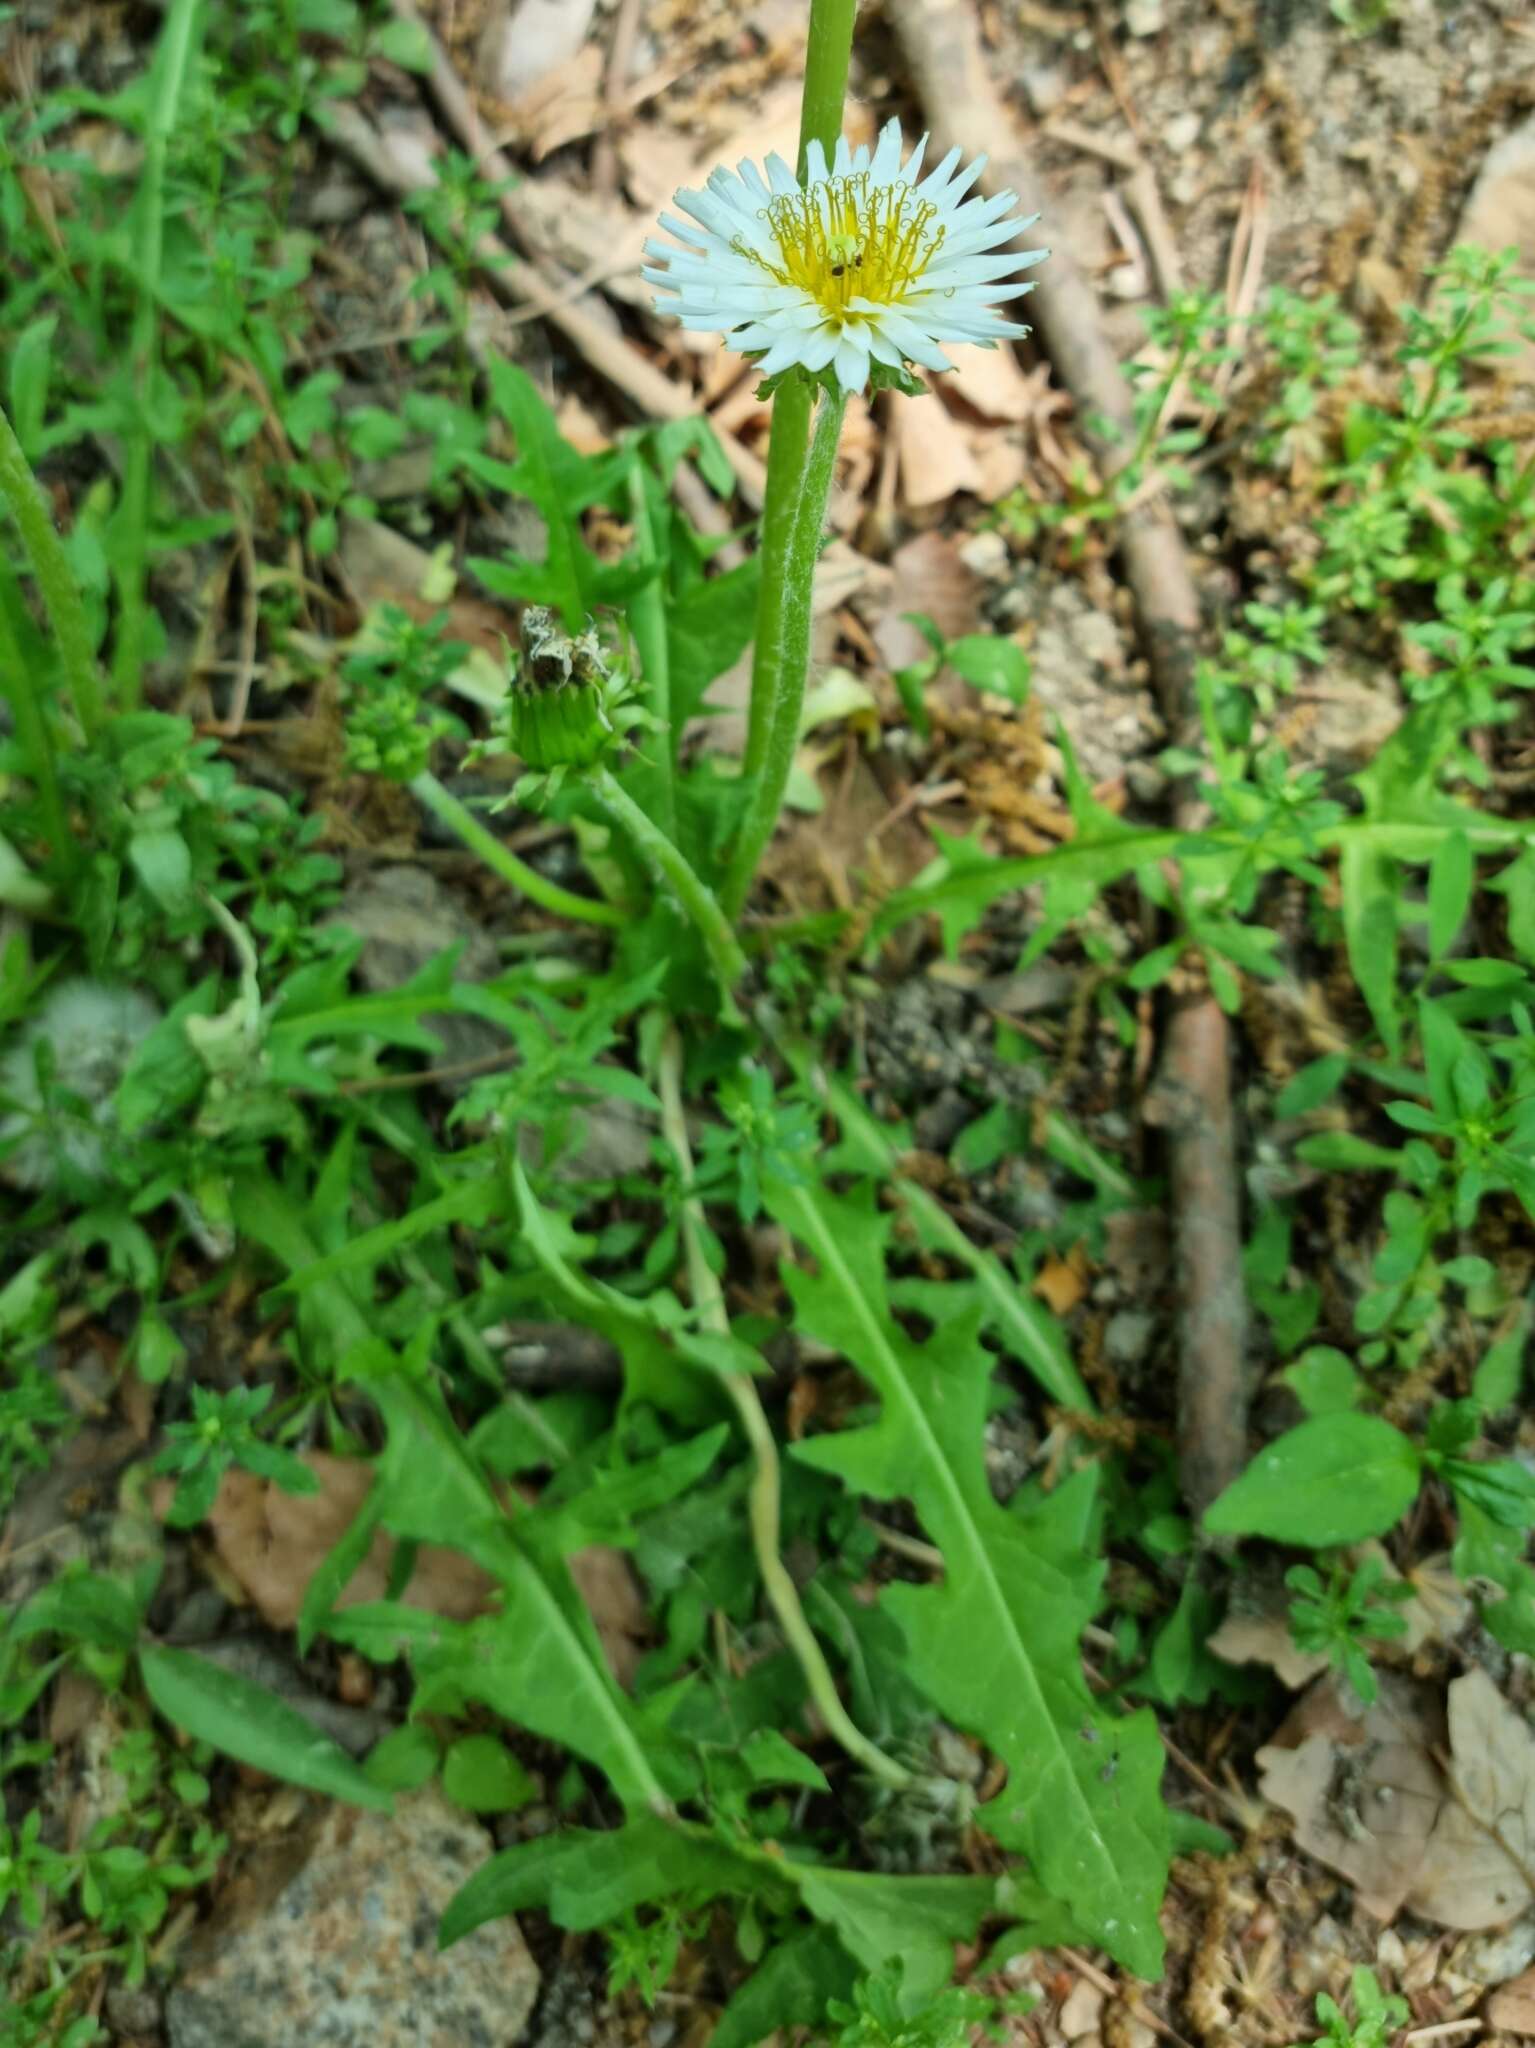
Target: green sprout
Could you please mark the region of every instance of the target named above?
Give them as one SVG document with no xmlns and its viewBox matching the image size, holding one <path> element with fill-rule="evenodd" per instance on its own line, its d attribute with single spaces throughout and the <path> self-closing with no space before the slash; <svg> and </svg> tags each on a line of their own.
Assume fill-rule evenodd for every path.
<svg viewBox="0 0 1535 2048">
<path fill-rule="evenodd" d="M 1404 1581 L 1387 1580 L 1383 1560 L 1370 1556 L 1352 1569 L 1335 1559 L 1325 1582 L 1314 1568 L 1299 1564 L 1286 1573 L 1285 1583 L 1296 1596 L 1289 1606 L 1289 1630 L 1297 1649 L 1327 1656 L 1334 1669 L 1341 1671 L 1364 1704 L 1374 1704 L 1379 1686 L 1364 1645 L 1369 1641 L 1399 1640 L 1406 1632 L 1407 1623 L 1396 1605 L 1410 1597 L 1411 1587 Z"/>
<path fill-rule="evenodd" d="M 1325 2029 L 1324 2038 L 1311 2044 L 1309 2048 L 1383 2048 L 1391 2035 L 1408 2022 L 1410 2015 L 1406 2000 L 1396 1995 L 1384 1995 L 1372 1970 L 1361 1966 L 1353 1974 L 1355 2017 L 1351 2023 L 1334 2000 L 1325 1993 L 1316 1995 L 1315 2007 L 1317 2019 Z"/>
<path fill-rule="evenodd" d="M 189 1527 L 202 1519 L 213 1505 L 223 1474 L 235 1465 L 276 1483 L 292 1494 L 313 1494 L 319 1489 L 314 1474 L 292 1452 L 264 1441 L 255 1432 L 255 1423 L 271 1403 L 272 1387 L 235 1388 L 225 1394 L 193 1384 L 191 1388 L 192 1420 L 167 1426 L 167 1444 L 154 1461 L 153 1471 L 178 1475 L 174 1499 L 165 1520 L 175 1527 Z"/>
</svg>

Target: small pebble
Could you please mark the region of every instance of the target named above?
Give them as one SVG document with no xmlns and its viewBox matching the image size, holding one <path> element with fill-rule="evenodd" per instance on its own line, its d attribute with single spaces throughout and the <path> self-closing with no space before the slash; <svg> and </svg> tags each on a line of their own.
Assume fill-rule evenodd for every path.
<svg viewBox="0 0 1535 2048">
<path fill-rule="evenodd" d="M 1168 777 L 1153 760 L 1141 758 L 1128 762 L 1125 773 L 1128 789 L 1137 802 L 1148 805 L 1156 804 L 1162 800 L 1168 787 Z"/>
<path fill-rule="evenodd" d="M 1110 1363 L 1117 1367 L 1125 1367 L 1139 1362 L 1148 1351 L 1155 1329 L 1155 1318 L 1148 1311 L 1127 1309 L 1118 1312 L 1110 1318 L 1105 1333 L 1105 1351 Z"/>
<path fill-rule="evenodd" d="M 1037 118 L 1044 119 L 1060 105 L 1066 94 L 1066 80 L 1058 67 L 1050 65 L 1034 65 L 1023 68 L 1020 80 L 1030 110 Z"/>
<path fill-rule="evenodd" d="M 1172 153 L 1181 155 L 1187 152 L 1197 140 L 1201 129 L 1201 116 L 1195 111 L 1189 110 L 1172 117 L 1167 123 L 1163 132 L 1163 140 L 1166 147 Z"/>
<path fill-rule="evenodd" d="M 977 576 L 989 581 L 999 580 L 1009 572 L 1010 558 L 1006 542 L 1001 533 L 993 528 L 976 532 L 967 537 L 958 550 L 960 561 Z"/>
<path fill-rule="evenodd" d="M 1144 38 L 1159 34 L 1165 26 L 1164 0 L 1126 0 L 1124 19 L 1127 30 L 1133 36 Z"/>
<path fill-rule="evenodd" d="M 1535 1915 L 1527 1913 L 1507 1926 L 1473 1937 L 1455 1959 L 1461 1974 L 1487 1987 L 1500 1985 L 1519 1975 L 1535 1960 Z"/>
</svg>

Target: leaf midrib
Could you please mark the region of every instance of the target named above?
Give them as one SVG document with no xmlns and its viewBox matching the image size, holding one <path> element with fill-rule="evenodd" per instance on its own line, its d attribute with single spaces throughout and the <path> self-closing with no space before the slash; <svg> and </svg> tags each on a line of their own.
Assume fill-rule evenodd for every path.
<svg viewBox="0 0 1535 2048">
<path fill-rule="evenodd" d="M 1110 1885 L 1120 1890 L 1120 1881 L 1098 1823 L 1080 1785 L 1041 1688 L 1036 1671 L 955 1474 L 910 1387 L 899 1360 L 832 1232 L 825 1228 L 818 1208 L 804 1189 L 787 1191 L 801 1220 L 801 1233 L 815 1248 L 823 1266 L 834 1271 L 854 1305 L 855 1314 L 864 1327 L 872 1348 L 883 1360 L 892 1384 L 899 1390 L 899 1402 L 940 1473 L 943 1489 L 953 1506 L 973 1565 L 993 1607 L 1001 1615 L 1006 1638 L 1014 1645 L 1032 1697 L 1050 1735 L 1073 1800 L 1083 1817 L 1108 1869 Z"/>
</svg>

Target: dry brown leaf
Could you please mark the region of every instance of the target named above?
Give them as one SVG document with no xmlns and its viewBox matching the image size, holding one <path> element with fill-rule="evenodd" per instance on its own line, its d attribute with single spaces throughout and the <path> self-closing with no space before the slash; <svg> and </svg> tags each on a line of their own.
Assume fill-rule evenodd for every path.
<svg viewBox="0 0 1535 2048">
<path fill-rule="evenodd" d="M 554 73 L 579 53 L 590 28 L 595 0 L 498 0 L 490 8 L 481 34 L 476 62 L 480 83 L 489 94 L 507 103 L 525 98 L 539 82 Z M 601 63 L 601 54 L 594 42 L 592 47 Z"/>
<path fill-rule="evenodd" d="M 568 1563 L 577 1588 L 591 1616 L 611 1671 L 621 1686 L 629 1688 L 644 1650 L 651 1639 L 648 1614 L 643 1594 L 628 1556 L 614 1547 L 597 1544 L 571 1556 Z"/>
<path fill-rule="evenodd" d="M 1065 1259 L 1052 1255 L 1046 1258 L 1034 1280 L 1032 1291 L 1042 1299 L 1055 1315 L 1065 1315 L 1081 1301 L 1086 1291 L 1088 1275 L 1087 1259 L 1080 1247 L 1074 1247 Z"/>
<path fill-rule="evenodd" d="M 959 491 L 980 492 L 982 473 L 972 451 L 968 431 L 931 393 L 917 399 L 891 392 L 889 426 L 899 454 L 901 499 L 911 511 L 944 503 Z"/>
<path fill-rule="evenodd" d="M 954 365 L 953 371 L 940 374 L 938 386 L 946 396 L 953 394 L 984 420 L 1017 423 L 1028 420 L 1040 404 L 1041 386 L 1037 378 L 1024 373 L 1010 347 L 984 348 L 977 344 L 947 344 L 945 350 Z"/>
<path fill-rule="evenodd" d="M 923 612 L 949 639 L 974 630 L 978 623 L 979 578 L 964 564 L 954 539 L 935 531 L 918 535 L 898 549 L 891 561 L 889 608 L 872 629 L 881 658 L 892 671 L 921 659 L 931 651 L 925 638 L 901 616 L 909 612 Z"/>
<path fill-rule="evenodd" d="M 581 454 L 592 455 L 604 452 L 613 445 L 610 438 L 590 408 L 575 393 L 567 393 L 558 407 L 556 422 L 560 435 Z"/>
<path fill-rule="evenodd" d="M 1343 1710 L 1335 1679 L 1328 1677 L 1312 1688 L 1271 1744 L 1257 1753 L 1263 1796 L 1292 1814 L 1297 1845 L 1352 1881 L 1363 1909 L 1384 1922 L 1396 1917 L 1418 1880 L 1427 1845 L 1444 1801 L 1443 1778 L 1433 1759 L 1442 1735 L 1437 1703 L 1430 1691 L 1388 1673 L 1381 1675 L 1379 1697 L 1362 1720 L 1356 1721 Z"/>
<path fill-rule="evenodd" d="M 542 80 L 535 89 L 516 103 L 513 116 L 527 137 L 532 160 L 537 164 L 555 150 L 596 131 L 608 118 L 603 84 L 604 60 L 601 48 L 590 41 Z"/>
<path fill-rule="evenodd" d="M 658 121 L 631 125 L 617 140 L 617 152 L 627 193 L 636 208 L 651 218 L 671 205 L 676 190 L 700 184 L 696 142 Z"/>
<path fill-rule="evenodd" d="M 970 429 L 969 438 L 978 478 L 975 494 L 987 503 L 994 503 L 1017 489 L 1028 474 L 1028 462 L 1017 431 L 986 427 Z"/>
<path fill-rule="evenodd" d="M 1060 2031 L 1067 2041 L 1075 2041 L 1098 2033 L 1106 2000 L 1105 1989 L 1082 1976 L 1076 1983 L 1060 2009 L 1057 2020 Z"/>
<path fill-rule="evenodd" d="M 882 887 L 897 888 L 909 881 L 931 857 L 931 841 L 914 815 L 891 823 L 891 802 L 861 750 L 846 751 L 852 743 L 842 736 L 818 776 L 826 807 L 815 816 L 789 811 L 765 858 L 762 871 L 789 904 L 799 908 L 828 906 L 850 909 L 866 885 L 858 878 L 873 875 Z"/>
<path fill-rule="evenodd" d="M 1269 1612 L 1231 1613 L 1208 1639 L 1207 1648 L 1223 1660 L 1235 1664 L 1261 1663 L 1268 1666 L 1293 1691 L 1309 1684 L 1329 1667 L 1326 1654 L 1303 1652 L 1297 1648 L 1290 1633 L 1286 1611 Z"/>
<path fill-rule="evenodd" d="M 320 1483 L 316 1495 L 295 1495 L 241 1470 L 225 1474 L 208 1520 L 220 1560 L 271 1627 L 285 1630 L 295 1624 L 311 1579 L 352 1522 L 373 1483 L 369 1464 L 309 1451 L 303 1458 Z M 622 1685 L 630 1683 L 649 1630 L 644 1600 L 626 1555 L 608 1546 L 593 1545 L 567 1559 L 571 1573 L 593 1619 L 611 1670 Z M 479 1566 L 447 1546 L 424 1544 L 417 1549 L 413 1572 L 400 1598 L 404 1603 L 452 1620 L 468 1621 L 492 1609 L 497 1582 Z M 385 1598 L 394 1556 L 394 1538 L 377 1531 L 367 1555 L 334 1603 L 338 1609 Z M 167 1482 L 156 1505 L 162 1514 L 174 1488 Z"/>
<path fill-rule="evenodd" d="M 296 1623 L 311 1579 L 349 1527 L 373 1483 L 368 1463 L 309 1451 L 303 1460 L 317 1477 L 319 1492 L 297 1496 L 241 1470 L 226 1472 L 208 1519 L 219 1557 L 272 1628 L 287 1629 Z M 489 1574 L 451 1549 L 422 1544 L 402 1599 L 406 1604 L 453 1619 L 468 1620 L 488 1609 L 496 1584 Z M 395 1545 L 387 1532 L 378 1531 L 362 1564 L 335 1601 L 338 1609 L 386 1597 Z"/>
<path fill-rule="evenodd" d="M 1462 1578 L 1454 1571 L 1450 1553 L 1442 1552 L 1419 1561 L 1406 1575 L 1414 1596 L 1399 1609 L 1408 1629 L 1402 1640 L 1403 1649 L 1410 1657 L 1429 1642 L 1451 1643 L 1473 1618 L 1473 1604 Z"/>
<path fill-rule="evenodd" d="M 1407 1901 L 1412 1910 L 1447 1927 L 1467 1931 L 1502 1925 L 1524 1910 L 1535 1896 L 1535 1735 L 1525 1717 L 1506 1702 L 1485 1671 L 1474 1670 L 1450 1684 L 1448 1698 L 1452 1796 L 1444 1801 L 1420 1873 Z"/>
<path fill-rule="evenodd" d="M 1499 2031 L 1528 2036 L 1535 2035 L 1535 1969 L 1530 1969 L 1493 1992 L 1484 2009 L 1489 2026 Z"/>
<path fill-rule="evenodd" d="M 576 278 L 599 280 L 607 297 L 649 310 L 655 294 L 640 276 L 644 241 L 654 228 L 654 214 L 636 212 L 581 188 L 551 167 L 521 181 L 514 195 L 519 232 L 530 254 Z"/>
<path fill-rule="evenodd" d="M 749 114 L 732 128 L 716 130 L 695 155 L 693 174 L 686 182 L 700 186 L 711 169 L 720 164 L 733 168 L 744 158 L 761 165 L 769 153 L 777 153 L 792 166 L 797 158 L 802 91 L 795 79 L 783 79 L 757 99 Z M 722 109 L 728 119 L 740 116 L 740 108 Z"/>
<path fill-rule="evenodd" d="M 432 555 L 378 520 L 347 516 L 341 522 L 336 564 L 351 594 L 362 609 L 384 602 L 398 605 L 422 624 L 442 613 L 444 606 L 420 595 L 438 566 Z M 467 593 L 454 593 L 446 607 L 451 635 L 502 659 L 505 642 L 512 632 L 513 620 L 497 606 Z"/>
</svg>

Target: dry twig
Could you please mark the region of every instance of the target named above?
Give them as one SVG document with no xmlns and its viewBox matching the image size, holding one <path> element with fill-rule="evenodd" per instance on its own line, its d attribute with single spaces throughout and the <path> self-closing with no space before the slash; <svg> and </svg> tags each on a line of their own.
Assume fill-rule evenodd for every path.
<svg viewBox="0 0 1535 2048">
<path fill-rule="evenodd" d="M 1180 1456 L 1183 1492 L 1197 1514 L 1239 1473 L 1246 1456 L 1245 1302 L 1240 1281 L 1241 1230 L 1229 1073 L 1228 1021 L 1205 990 L 1175 997 L 1167 1023 L 1162 1071 L 1148 1098 L 1144 1113 L 1167 1129 L 1181 1303 L 1179 1378 Z M 1046 211 L 1045 197 L 1020 153 L 1014 127 L 988 75 L 970 11 L 954 0 L 887 0 L 886 9 L 940 152 L 955 143 L 989 154 L 982 190 L 1014 189 L 1025 211 Z M 1164 498 L 1137 504 L 1121 521 L 1121 548 L 1158 694 L 1174 743 L 1198 752 L 1202 741 L 1193 679 L 1201 624 L 1198 600 L 1179 529 Z M 1076 405 L 1081 431 L 1093 440 L 1104 477 L 1112 477 L 1134 445 L 1131 394 L 1103 327 L 1093 291 L 1067 253 L 1055 252 L 1026 308 Z M 1195 787 L 1186 784 L 1176 797 L 1175 820 L 1180 830 L 1198 830 L 1205 818 Z M 1110 423 L 1106 437 L 1094 433 L 1099 419 Z"/>
</svg>

